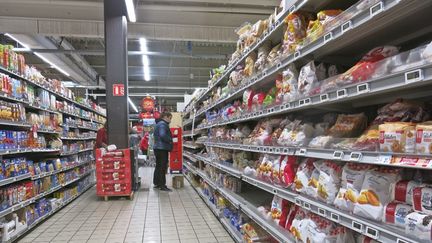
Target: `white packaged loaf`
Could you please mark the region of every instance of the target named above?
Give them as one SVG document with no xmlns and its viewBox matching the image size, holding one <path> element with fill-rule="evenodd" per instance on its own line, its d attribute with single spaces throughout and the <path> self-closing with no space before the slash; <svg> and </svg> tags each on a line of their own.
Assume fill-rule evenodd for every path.
<svg viewBox="0 0 432 243">
<path fill-rule="evenodd" d="M 432 230 L 432 215 L 430 215 L 420 212 L 413 212 L 409 214 L 408 214 L 406 218 L 405 229 L 405 233 L 411 236 L 414 236 L 419 239 L 428 241 L 432 240 L 431 234 Z"/>
<path fill-rule="evenodd" d="M 406 216 L 413 211 L 411 206 L 409 205 L 395 202 L 391 202 L 385 206 L 384 213 L 383 222 L 385 223 L 394 225 L 398 227 L 405 228 Z"/>
<path fill-rule="evenodd" d="M 423 212 L 425 213 L 432 214 L 432 188 L 428 187 L 417 187 L 413 189 L 412 198 L 413 207 L 415 211 Z"/>
<path fill-rule="evenodd" d="M 396 183 L 394 197 L 395 200 L 401 202 L 411 205 L 412 205 L 412 197 L 413 189 L 422 185 L 418 182 L 411 180 L 412 181 L 403 180 Z"/>
</svg>

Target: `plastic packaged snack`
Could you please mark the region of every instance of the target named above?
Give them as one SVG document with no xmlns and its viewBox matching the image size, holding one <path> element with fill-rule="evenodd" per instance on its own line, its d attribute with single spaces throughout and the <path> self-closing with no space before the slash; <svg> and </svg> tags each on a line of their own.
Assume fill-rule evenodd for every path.
<svg viewBox="0 0 432 243">
<path fill-rule="evenodd" d="M 378 125 L 372 125 L 357 139 L 352 148 L 353 150 L 364 151 L 375 151 L 378 149 L 379 145 L 379 132 Z"/>
<path fill-rule="evenodd" d="M 277 44 L 279 45 L 274 46 L 269 53 L 267 57 L 267 62 L 268 66 L 274 66 L 279 59 L 279 55 L 278 54 L 281 47 L 281 44 Z"/>
<path fill-rule="evenodd" d="M 362 186 L 366 172 L 374 168 L 370 165 L 366 165 L 353 163 L 346 163 L 343 168 L 341 178 L 341 186 L 337 195 L 334 201 L 334 205 L 339 208 L 347 211 L 352 212 L 359 196 Z"/>
<path fill-rule="evenodd" d="M 245 63 L 245 68 L 243 72 L 245 77 L 249 77 L 253 75 L 255 72 L 255 64 L 257 57 L 255 52 L 253 52 L 246 58 Z"/>
<path fill-rule="evenodd" d="M 272 201 L 271 207 L 271 211 L 270 209 L 272 219 L 274 220 L 276 224 L 279 224 L 279 221 L 282 215 L 282 213 L 283 207 L 282 209 L 283 203 L 283 199 L 275 195 Z"/>
<path fill-rule="evenodd" d="M 301 68 L 298 79 L 297 89 L 299 97 L 303 97 L 309 94 L 314 86 L 319 81 L 317 76 L 316 73 L 316 67 L 314 61 L 312 61 L 307 64 Z"/>
<path fill-rule="evenodd" d="M 300 164 L 296 173 L 294 180 L 294 187 L 295 191 L 302 193 L 305 192 L 307 185 L 308 187 L 309 181 L 315 168 L 313 163 L 315 159 L 308 158 L 304 158 Z"/>
<path fill-rule="evenodd" d="M 344 114 L 338 115 L 338 117 L 335 124 L 329 129 L 329 134 L 327 134 L 334 137 L 345 138 L 350 138 L 357 137 L 366 128 L 367 122 L 367 117 L 362 113 L 358 113 L 360 114 L 352 114 L 346 115 Z"/>
<path fill-rule="evenodd" d="M 413 153 L 415 149 L 415 125 L 411 123 L 399 122 L 393 123 L 387 123 L 379 125 L 380 137 L 380 150 L 385 152 L 408 153 Z"/>
<path fill-rule="evenodd" d="M 374 119 L 373 124 L 381 124 L 387 122 L 415 122 L 415 123 L 427 121 L 430 117 L 429 112 L 424 103 L 420 102 L 412 101 L 402 99 L 398 99 L 386 105 L 378 110 L 378 116 Z"/>
<path fill-rule="evenodd" d="M 413 236 L 417 238 L 422 240 L 431 241 L 432 239 L 432 215 L 424 214 L 426 213 L 416 212 L 412 212 L 406 216 L 405 225 L 405 233 L 408 235 Z"/>
<path fill-rule="evenodd" d="M 307 32 L 307 42 L 311 42 L 314 41 L 324 34 L 326 27 L 327 24 L 342 12 L 342 10 L 324 10 L 317 13 L 317 19 L 314 21 L 310 21 L 308 25 Z"/>
<path fill-rule="evenodd" d="M 244 91 L 243 96 L 243 105 L 245 106 L 245 110 L 250 110 L 252 107 L 252 103 L 254 95 L 254 94 L 253 90 L 247 89 L 249 90 Z"/>
<path fill-rule="evenodd" d="M 280 174 L 280 183 L 283 187 L 287 188 L 291 186 L 293 184 L 296 173 L 297 167 L 297 157 L 293 156 L 282 156 L 281 160 L 280 169 L 279 176 Z"/>
<path fill-rule="evenodd" d="M 416 143 L 415 147 L 416 153 L 423 154 L 432 154 L 432 122 L 426 122 L 428 123 L 418 124 L 416 126 Z"/>
<path fill-rule="evenodd" d="M 307 22 L 308 24 L 309 17 L 307 17 L 305 13 L 296 12 L 294 13 L 290 13 L 285 19 L 285 23 L 287 24 L 287 28 L 284 35 L 283 46 L 283 53 L 286 54 L 291 53 L 297 50 L 300 45 L 301 45 L 303 40 L 306 36 Z"/>
<path fill-rule="evenodd" d="M 399 170 L 390 168 L 383 167 L 376 171 L 368 171 L 365 175 L 365 177 L 360 194 L 357 199 L 357 203 L 354 207 L 353 213 L 360 216 L 375 220 L 381 220 L 383 215 L 384 210 L 384 206 L 393 200 L 393 193 L 396 182 L 400 179 Z"/>
<path fill-rule="evenodd" d="M 413 189 L 412 196 L 412 201 L 414 211 L 423 212 L 428 214 L 432 214 L 432 188 L 430 187 L 417 187 Z"/>
<path fill-rule="evenodd" d="M 309 142 L 308 147 L 313 148 L 325 148 L 329 147 L 329 146 L 332 142 L 334 138 L 331 136 L 318 136 L 313 138 L 311 138 L 313 139 Z"/>
<path fill-rule="evenodd" d="M 280 157 L 275 160 L 273 164 L 272 169 L 271 175 L 272 183 L 278 185 L 281 183 L 280 170 L 281 161 L 281 157 Z"/>
<path fill-rule="evenodd" d="M 266 41 L 263 45 L 258 48 L 258 54 L 257 59 L 255 63 L 255 70 L 258 72 L 263 70 L 267 65 L 267 58 L 271 50 L 271 43 L 270 41 Z"/>
<path fill-rule="evenodd" d="M 313 164 L 319 170 L 319 175 L 317 185 L 317 195 L 319 199 L 329 204 L 333 203 L 336 196 L 340 187 L 342 168 L 339 164 L 331 161 L 327 161 L 321 162 L 318 161 Z"/>
<path fill-rule="evenodd" d="M 297 120 L 293 122 L 291 126 L 289 126 L 285 127 L 278 140 L 278 144 L 285 146 L 302 146 L 306 145 L 308 141 L 312 136 L 314 131 L 312 125 L 310 124 L 302 124 L 301 120 Z"/>
<path fill-rule="evenodd" d="M 390 202 L 392 203 L 387 204 L 384 209 L 384 213 L 383 222 L 385 223 L 394 225 L 398 227 L 404 228 L 405 226 L 406 220 L 405 220 L 407 215 L 413 211 L 411 206 L 410 205 L 394 202 Z"/>
<path fill-rule="evenodd" d="M 418 187 L 422 184 L 421 183 L 413 180 L 402 180 L 397 182 L 395 187 L 394 198 L 396 201 L 412 205 L 413 192 L 414 188 Z"/>
<path fill-rule="evenodd" d="M 297 94 L 297 90 L 298 74 L 297 70 L 294 65 L 295 64 L 290 64 L 287 68 L 287 69 L 283 71 L 282 76 L 282 85 L 280 94 L 281 98 L 278 99 L 282 101 L 281 102 L 287 103 L 294 100 L 296 98 Z"/>
</svg>

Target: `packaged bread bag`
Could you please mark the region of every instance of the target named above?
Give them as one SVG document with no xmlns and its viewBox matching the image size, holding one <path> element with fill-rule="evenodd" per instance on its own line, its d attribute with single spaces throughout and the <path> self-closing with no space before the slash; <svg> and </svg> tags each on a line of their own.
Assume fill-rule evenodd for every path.
<svg viewBox="0 0 432 243">
<path fill-rule="evenodd" d="M 404 228 L 405 226 L 406 216 L 413 211 L 411 206 L 406 204 L 395 202 L 391 202 L 385 206 L 384 213 L 383 222 L 385 223 L 394 225 L 398 227 Z"/>
<path fill-rule="evenodd" d="M 340 209 L 352 212 L 359 196 L 361 191 L 365 176 L 368 171 L 374 168 L 373 166 L 365 164 L 348 163 L 343 166 L 341 181 L 341 186 L 337 195 L 334 201 L 334 205 Z"/>
<path fill-rule="evenodd" d="M 318 162 L 314 163 L 315 167 L 318 169 L 319 173 L 317 191 L 317 198 L 329 204 L 333 203 L 336 196 L 340 187 L 342 168 L 339 164 L 332 161 L 325 161 L 321 163 Z"/>
<path fill-rule="evenodd" d="M 393 200 L 393 193 L 396 182 L 400 179 L 400 170 L 391 168 L 384 167 L 374 171 L 369 171 L 366 173 L 360 194 L 357 198 L 357 201 L 354 207 L 353 213 L 360 216 L 371 219 L 376 220 L 381 220 L 383 215 L 384 210 L 384 206 Z"/>
<path fill-rule="evenodd" d="M 417 237 L 418 239 L 430 241 L 432 240 L 432 215 L 430 215 L 420 212 L 413 212 L 409 214 L 408 214 L 406 218 L 405 227 L 405 233 L 409 235 Z"/>
<path fill-rule="evenodd" d="M 394 196 L 396 201 L 405 203 L 411 205 L 412 205 L 413 192 L 414 188 L 418 187 L 422 184 L 418 182 L 413 180 L 402 180 L 398 182 L 397 181 L 395 188 L 395 192 Z"/>
<path fill-rule="evenodd" d="M 430 214 L 432 214 L 432 189 L 431 187 L 427 187 L 423 186 L 425 187 L 417 187 L 413 189 L 412 198 L 413 207 L 415 211 L 418 211 Z"/>
<path fill-rule="evenodd" d="M 413 153 L 415 146 L 415 126 L 413 123 L 403 122 L 390 122 L 379 125 L 380 139 L 380 150 L 384 152 L 407 153 Z"/>
<path fill-rule="evenodd" d="M 416 127 L 416 142 L 415 147 L 416 153 L 425 154 L 432 154 L 432 121 L 426 123 L 418 124 Z"/>
</svg>

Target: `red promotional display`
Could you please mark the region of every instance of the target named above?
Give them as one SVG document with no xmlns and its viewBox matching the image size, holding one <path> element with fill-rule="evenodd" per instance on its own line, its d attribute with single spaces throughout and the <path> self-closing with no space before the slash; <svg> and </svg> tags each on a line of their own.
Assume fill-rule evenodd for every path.
<svg viewBox="0 0 432 243">
<path fill-rule="evenodd" d="M 182 171 L 182 162 L 183 158 L 182 151 L 182 129 L 180 128 L 171 128 L 171 132 L 173 140 L 173 150 L 170 152 L 169 157 L 169 162 L 170 172 L 173 173 L 181 173 Z"/>
<path fill-rule="evenodd" d="M 124 96 L 125 93 L 124 84 L 113 84 L 113 96 Z"/>
<path fill-rule="evenodd" d="M 97 148 L 96 153 L 96 184 L 97 196 L 101 196 L 106 200 L 111 196 L 128 196 L 131 200 L 133 196 L 131 176 L 131 165 L 130 150 L 126 149 L 118 150 L 107 152 L 103 155 L 101 150 Z"/>
</svg>

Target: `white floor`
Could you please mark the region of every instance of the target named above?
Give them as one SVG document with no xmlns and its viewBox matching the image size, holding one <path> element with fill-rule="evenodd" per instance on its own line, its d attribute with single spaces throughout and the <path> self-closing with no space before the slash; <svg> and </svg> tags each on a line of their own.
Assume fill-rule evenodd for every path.
<svg viewBox="0 0 432 243">
<path fill-rule="evenodd" d="M 98 199 L 95 194 L 95 188 L 91 189 L 66 207 L 41 224 L 19 241 L 23 243 L 28 242 L 113 242 L 149 242 L 192 243 L 197 242 L 201 243 L 218 242 L 228 243 L 234 242 L 224 228 L 185 179 L 185 188 L 169 192 L 161 192 L 152 188 L 151 183 L 153 168 L 142 168 L 140 172 L 142 183 L 141 189 L 136 193 L 133 202 L 125 199 L 105 201 Z M 171 180 L 166 184 L 171 186 Z"/>
</svg>

